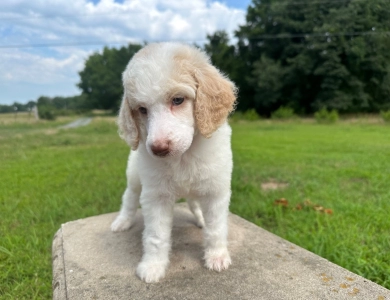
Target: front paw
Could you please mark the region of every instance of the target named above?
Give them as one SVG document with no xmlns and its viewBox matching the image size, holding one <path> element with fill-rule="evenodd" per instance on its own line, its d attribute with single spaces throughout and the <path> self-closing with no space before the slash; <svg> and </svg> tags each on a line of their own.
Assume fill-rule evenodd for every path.
<svg viewBox="0 0 390 300">
<path fill-rule="evenodd" d="M 157 282 L 166 275 L 165 274 L 166 265 L 161 263 L 143 261 L 139 263 L 139 264 L 136 272 L 139 278 L 147 283 L 152 283 Z"/>
<path fill-rule="evenodd" d="M 114 232 L 118 232 L 127 230 L 131 227 L 132 223 L 132 220 L 129 218 L 123 217 L 125 216 L 118 215 L 114 221 L 111 225 L 111 230 Z"/>
<path fill-rule="evenodd" d="M 219 251 L 212 250 L 206 251 L 205 256 L 205 265 L 209 270 L 213 270 L 219 272 L 228 268 L 231 264 L 231 259 L 227 249 L 217 250 Z"/>
</svg>

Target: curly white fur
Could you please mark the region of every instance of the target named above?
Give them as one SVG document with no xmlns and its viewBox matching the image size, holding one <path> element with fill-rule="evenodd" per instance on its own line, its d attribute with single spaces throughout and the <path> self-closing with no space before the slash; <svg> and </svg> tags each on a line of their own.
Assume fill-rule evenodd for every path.
<svg viewBox="0 0 390 300">
<path fill-rule="evenodd" d="M 227 269 L 231 262 L 227 246 L 227 220 L 231 191 L 232 155 L 230 143 L 231 130 L 227 122 L 228 115 L 234 108 L 236 87 L 214 67 L 210 64 L 209 57 L 194 47 L 173 43 L 149 44 L 135 55 L 123 73 L 124 95 L 118 120 L 121 135 L 132 148 L 126 172 L 128 184 L 123 196 L 121 210 L 111 227 L 113 231 L 127 230 L 131 227 L 138 205 L 141 204 L 145 223 L 143 238 L 144 253 L 141 261 L 137 268 L 137 275 L 146 282 L 155 282 L 164 277 L 169 260 L 171 230 L 174 204 L 177 199 L 186 198 L 190 208 L 197 220 L 197 226 L 203 227 L 205 250 L 205 264 L 208 269 L 219 271 Z"/>
</svg>

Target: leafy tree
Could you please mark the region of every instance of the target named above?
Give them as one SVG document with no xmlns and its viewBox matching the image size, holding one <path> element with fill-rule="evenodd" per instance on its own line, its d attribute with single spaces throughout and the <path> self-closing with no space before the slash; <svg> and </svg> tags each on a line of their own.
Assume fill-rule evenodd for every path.
<svg viewBox="0 0 390 300">
<path fill-rule="evenodd" d="M 89 107 L 84 95 L 75 95 L 77 96 L 63 97 L 58 96 L 54 97 L 40 96 L 37 100 L 37 105 L 38 109 L 39 117 L 43 119 L 54 120 L 57 116 L 62 115 L 66 115 L 78 113 L 83 113 L 87 111 Z M 33 105 L 29 107 L 32 108 Z"/>
<path fill-rule="evenodd" d="M 9 105 L 0 105 L 0 113 L 8 113 L 13 112 L 13 107 Z"/>
<path fill-rule="evenodd" d="M 248 99 L 253 99 L 253 93 L 252 93 L 245 75 L 248 72 L 245 60 L 241 60 L 236 46 L 230 44 L 228 34 L 224 31 L 218 31 L 211 35 L 207 35 L 208 42 L 204 45 L 204 49 L 211 59 L 212 63 L 228 76 L 239 88 L 238 103 L 237 110 L 245 111 L 254 107 Z M 249 98 L 248 95 L 248 90 L 249 92 Z"/>
<path fill-rule="evenodd" d="M 52 99 L 50 97 L 44 96 L 40 96 L 37 100 L 37 106 L 53 106 Z"/>
<path fill-rule="evenodd" d="M 245 61 L 246 68 L 245 77 L 248 84 L 246 94 L 253 94 L 252 105 L 262 114 L 268 115 L 281 106 L 288 106 L 300 113 L 311 113 L 322 108 L 336 109 L 342 112 L 373 111 L 390 107 L 390 37 L 382 32 L 390 31 L 390 3 L 386 0 L 308 1 L 254 0 L 248 8 L 246 23 L 235 33 L 238 38 L 237 48 L 240 59 Z"/>
<path fill-rule="evenodd" d="M 122 47 L 118 49 L 105 47 L 101 53 L 94 53 L 86 60 L 84 69 L 79 73 L 80 79 L 78 86 L 81 90 L 90 108 L 109 109 L 116 111 L 118 109 L 123 91 L 121 76 L 127 64 L 132 57 L 141 47 L 141 45 L 131 44 L 126 47 Z"/>
<path fill-rule="evenodd" d="M 33 107 L 37 104 L 33 101 L 29 101 L 28 103 L 24 104 L 23 104 L 16 102 L 10 105 L 0 105 L 0 113 L 4 113 L 15 112 L 15 106 L 17 112 L 23 112 L 30 111 L 32 107 Z"/>
<path fill-rule="evenodd" d="M 237 57 L 235 52 L 235 48 L 233 45 L 229 45 L 229 39 L 228 34 L 224 31 L 218 31 L 211 35 L 207 35 L 208 43 L 204 47 L 205 51 L 209 54 L 213 64 L 217 66 L 220 70 L 227 74 L 228 72 L 231 77 L 237 77 Z"/>
</svg>

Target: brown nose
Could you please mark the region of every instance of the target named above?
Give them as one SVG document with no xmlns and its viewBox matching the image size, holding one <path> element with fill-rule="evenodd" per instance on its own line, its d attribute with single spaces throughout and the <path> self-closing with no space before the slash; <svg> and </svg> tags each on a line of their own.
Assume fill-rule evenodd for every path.
<svg viewBox="0 0 390 300">
<path fill-rule="evenodd" d="M 159 141 L 157 142 L 152 144 L 151 149 L 154 155 L 155 154 L 157 156 L 163 157 L 169 154 L 170 151 L 169 146 L 169 141 Z"/>
</svg>

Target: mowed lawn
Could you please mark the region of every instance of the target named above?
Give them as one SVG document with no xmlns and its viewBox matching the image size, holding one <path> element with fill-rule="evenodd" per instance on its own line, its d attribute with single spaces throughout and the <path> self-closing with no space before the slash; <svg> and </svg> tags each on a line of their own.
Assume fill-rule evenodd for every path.
<svg viewBox="0 0 390 300">
<path fill-rule="evenodd" d="M 321 125 L 311 122 L 297 120 L 292 122 L 277 122 L 265 121 L 232 123 L 233 131 L 234 170 L 232 186 L 233 191 L 231 211 L 268 230 L 390 289 L 390 217 L 390 127 L 380 122 L 342 122 L 332 125 Z M 70 117 L 53 122 L 37 122 L 21 114 L 16 121 L 12 115 L 0 115 L 0 298 L 51 299 L 51 240 L 61 223 L 85 217 L 119 210 L 121 195 L 125 187 L 125 170 L 129 148 L 119 139 L 113 118 L 96 117 L 89 126 L 68 130 L 59 130 L 58 126 L 70 121 Z"/>
</svg>

